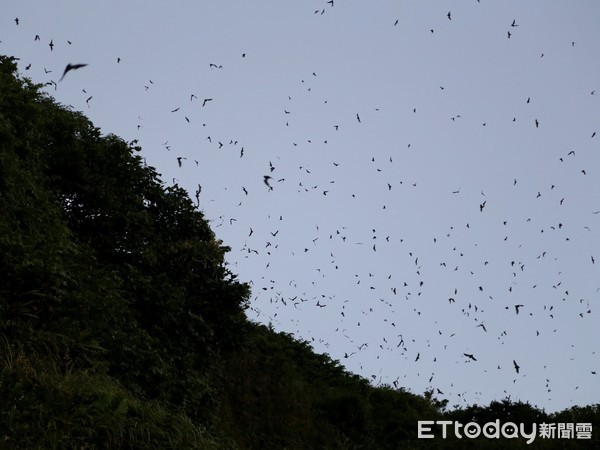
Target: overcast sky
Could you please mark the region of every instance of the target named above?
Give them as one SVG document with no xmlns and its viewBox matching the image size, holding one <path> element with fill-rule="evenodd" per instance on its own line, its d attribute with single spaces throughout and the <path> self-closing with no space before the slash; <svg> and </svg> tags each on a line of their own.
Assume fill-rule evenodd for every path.
<svg viewBox="0 0 600 450">
<path fill-rule="evenodd" d="M 102 131 L 140 142 L 147 164 L 156 167 L 165 182 L 187 188 L 193 201 L 200 184 L 199 205 L 219 238 L 233 250 L 227 255 L 231 270 L 253 286 L 249 318 L 310 341 L 318 352 L 323 352 L 375 383 L 387 383 L 419 394 L 430 388 L 453 405 L 484 404 L 507 397 L 529 402 L 548 411 L 600 402 L 600 345 L 597 316 L 600 309 L 600 134 L 600 26 L 600 4 L 596 1 L 341 1 L 208 1 L 148 2 L 34 1 L 5 1 L 0 27 L 0 53 L 18 56 L 20 73 L 40 83 L 59 80 L 67 63 L 85 63 L 89 66 L 70 71 L 60 83 L 44 88 L 61 103 L 86 114 Z"/>
</svg>

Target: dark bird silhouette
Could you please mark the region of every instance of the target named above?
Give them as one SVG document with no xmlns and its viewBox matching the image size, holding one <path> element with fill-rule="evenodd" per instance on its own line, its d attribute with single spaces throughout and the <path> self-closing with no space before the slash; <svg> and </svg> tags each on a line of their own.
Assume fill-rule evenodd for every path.
<svg viewBox="0 0 600 450">
<path fill-rule="evenodd" d="M 451 12 L 448 12 L 447 16 L 450 21 L 451 19 Z"/>
<path fill-rule="evenodd" d="M 202 189 L 201 185 L 199 183 L 198 186 L 195 192 L 195 196 L 197 204 L 198 207 L 200 203 L 200 196 Z"/>
<path fill-rule="evenodd" d="M 40 40 L 40 36 L 36 34 L 34 38 L 34 41 L 38 41 Z"/>
<path fill-rule="evenodd" d="M 74 70 L 87 66 L 89 64 L 70 64 L 69 62 L 65 68 L 65 69 L 61 78 L 58 82 L 62 81 L 62 80 L 69 71 Z"/>
<path fill-rule="evenodd" d="M 49 46 L 51 50 L 52 52 L 54 47 L 53 41 L 52 39 L 49 44 Z"/>
<path fill-rule="evenodd" d="M 212 98 L 205 98 L 203 101 L 202 107 L 203 107 L 207 104 L 206 103 L 213 100 Z"/>
<path fill-rule="evenodd" d="M 518 375 L 520 368 L 520 367 L 515 360 L 513 360 L 513 364 L 516 372 Z"/>
<path fill-rule="evenodd" d="M 517 27 L 518 25 L 517 23 L 516 25 L 516 20 L 512 20 L 514 21 L 512 22 L 511 27 Z"/>
<path fill-rule="evenodd" d="M 357 112 L 356 117 L 358 122 L 361 123 L 361 120 L 358 113 Z"/>
<path fill-rule="evenodd" d="M 475 355 L 471 354 L 463 353 L 464 356 L 474 361 L 478 361 L 477 360 L 474 356 Z"/>
<path fill-rule="evenodd" d="M 416 362 L 420 359 L 420 353 L 418 353 L 415 359 L 415 363 Z"/>
<path fill-rule="evenodd" d="M 520 304 L 518 305 L 514 305 L 517 316 L 519 313 L 519 308 L 523 307 L 525 305 Z"/>
<path fill-rule="evenodd" d="M 18 27 L 19 23 L 19 18 L 18 17 L 14 19 L 15 22 Z"/>
<path fill-rule="evenodd" d="M 269 190 L 273 190 L 273 188 L 269 183 L 269 181 L 272 177 L 265 175 L 263 180 L 265 184 L 269 187 Z"/>
<path fill-rule="evenodd" d="M 86 103 L 89 109 L 89 106 L 90 108 L 89 103 L 93 97 L 91 95 L 90 97 L 86 99 Z"/>
</svg>

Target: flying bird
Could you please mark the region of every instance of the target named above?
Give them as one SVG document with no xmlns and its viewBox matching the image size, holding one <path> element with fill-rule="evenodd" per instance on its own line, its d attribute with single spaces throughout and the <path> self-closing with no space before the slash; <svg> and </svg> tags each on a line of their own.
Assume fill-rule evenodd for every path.
<svg viewBox="0 0 600 450">
<path fill-rule="evenodd" d="M 69 62 L 65 68 L 65 69 L 61 78 L 58 82 L 62 81 L 62 80 L 69 71 L 79 69 L 88 65 L 89 64 L 70 64 Z"/>
<path fill-rule="evenodd" d="M 263 182 L 269 187 L 269 190 L 273 190 L 273 187 L 269 184 L 269 180 L 273 177 L 266 175 L 265 174 Z"/>
<path fill-rule="evenodd" d="M 518 375 L 520 368 L 520 367 L 515 360 L 513 360 L 513 364 L 516 372 Z"/>
<path fill-rule="evenodd" d="M 471 354 L 463 353 L 464 356 L 474 361 L 478 361 L 477 360 L 474 356 L 475 355 Z"/>
</svg>

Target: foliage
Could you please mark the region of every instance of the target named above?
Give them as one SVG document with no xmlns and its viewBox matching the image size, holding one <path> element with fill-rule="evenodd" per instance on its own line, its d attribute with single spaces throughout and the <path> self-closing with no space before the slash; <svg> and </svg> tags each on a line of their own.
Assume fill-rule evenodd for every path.
<svg viewBox="0 0 600 450">
<path fill-rule="evenodd" d="M 237 280 L 224 263 L 228 248 L 218 241 L 200 211 L 195 209 L 186 192 L 178 186 L 165 187 L 154 169 L 145 165 L 136 146 L 113 135 L 104 136 L 82 115 L 56 103 L 28 80 L 18 77 L 14 58 L 0 56 L 0 400 L 0 448 L 89 449 L 93 448 L 372 449 L 469 447 L 474 448 L 501 448 L 507 442 L 418 440 L 417 420 L 488 421 L 498 419 L 530 423 L 542 420 L 600 423 L 599 406 L 575 407 L 550 416 L 525 403 L 505 401 L 446 412 L 447 401 L 384 386 L 374 388 L 363 378 L 345 371 L 338 361 L 314 352 L 309 343 L 248 321 L 244 313 L 250 293 L 248 285 Z"/>
</svg>

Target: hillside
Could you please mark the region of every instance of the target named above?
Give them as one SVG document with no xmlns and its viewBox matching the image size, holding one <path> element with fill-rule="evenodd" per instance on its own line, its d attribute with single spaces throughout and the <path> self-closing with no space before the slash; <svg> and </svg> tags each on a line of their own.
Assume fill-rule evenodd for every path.
<svg viewBox="0 0 600 450">
<path fill-rule="evenodd" d="M 547 421 L 589 422 L 600 427 L 599 405 L 567 410 L 552 416 L 527 404 L 507 400 L 486 406 L 446 411 L 447 402 L 427 393 L 423 397 L 391 386 L 372 387 L 367 380 L 347 372 L 327 355 L 315 354 L 309 344 L 248 321 L 245 314 L 251 288 L 228 269 L 224 256 L 230 249 L 217 239 L 205 219 L 181 187 L 164 185 L 155 169 L 144 164 L 135 142 L 128 143 L 113 135 L 103 136 L 84 115 L 59 105 L 28 80 L 19 77 L 13 57 L 0 57 L 0 400 L 0 448 L 160 448 L 205 449 L 447 448 L 448 440 L 417 440 L 418 420 L 488 421 L 497 419 L 529 423 Z M 582 441 L 538 441 L 530 447 L 520 438 L 511 448 L 566 448 Z M 505 441 L 472 440 L 473 448 L 503 448 Z"/>
</svg>

